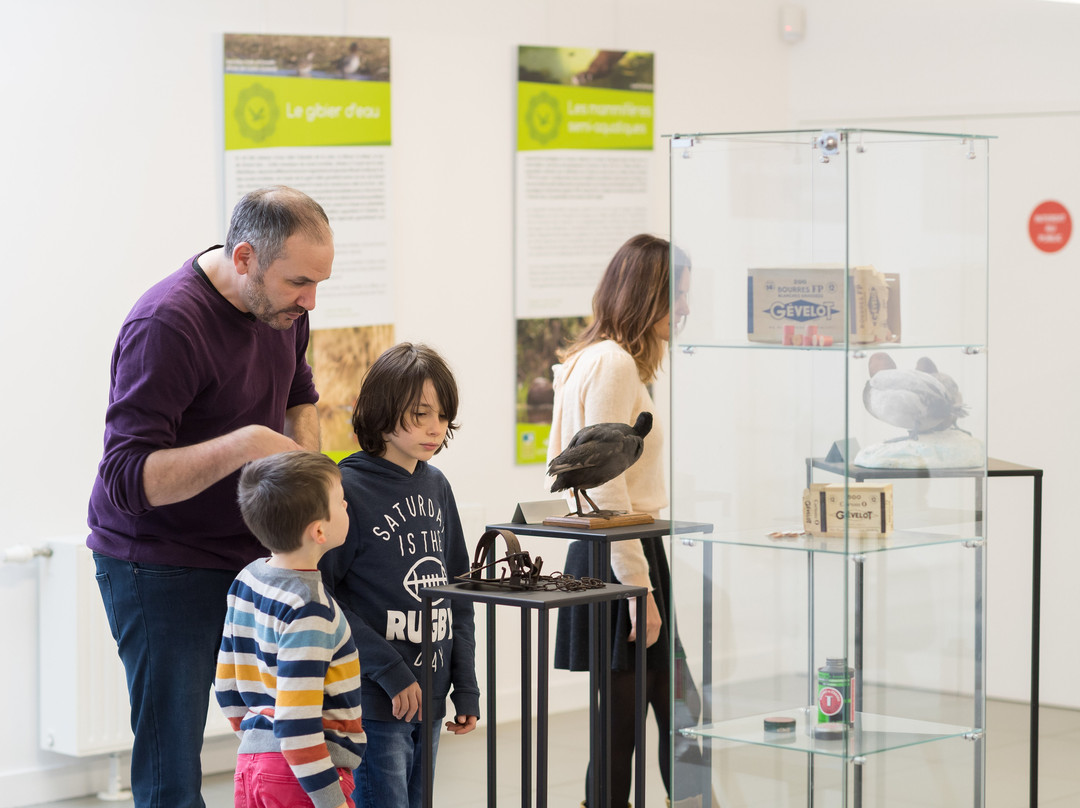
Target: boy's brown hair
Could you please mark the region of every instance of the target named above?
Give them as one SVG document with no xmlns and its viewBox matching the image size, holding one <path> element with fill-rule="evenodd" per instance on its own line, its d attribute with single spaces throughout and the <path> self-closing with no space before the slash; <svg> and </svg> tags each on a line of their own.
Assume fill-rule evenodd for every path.
<svg viewBox="0 0 1080 808">
<path fill-rule="evenodd" d="M 458 392 L 456 382 L 450 368 L 438 353 L 426 345 L 403 342 L 388 349 L 374 362 L 365 375 L 353 411 L 352 424 L 361 448 L 374 456 L 384 456 L 386 449 L 385 435 L 394 433 L 400 428 L 407 429 L 412 410 L 421 398 L 425 381 L 431 380 L 442 412 L 448 422 L 446 435 L 436 454 L 447 446 L 459 424 L 455 423 L 458 407 Z"/>
<path fill-rule="evenodd" d="M 301 548 L 304 530 L 314 521 L 330 518 L 329 494 L 331 485 L 341 477 L 339 467 L 326 455 L 309 451 L 291 451 L 272 455 L 247 463 L 242 469 L 238 486 L 238 501 L 244 522 L 261 544 L 273 553 L 288 553 Z"/>
</svg>

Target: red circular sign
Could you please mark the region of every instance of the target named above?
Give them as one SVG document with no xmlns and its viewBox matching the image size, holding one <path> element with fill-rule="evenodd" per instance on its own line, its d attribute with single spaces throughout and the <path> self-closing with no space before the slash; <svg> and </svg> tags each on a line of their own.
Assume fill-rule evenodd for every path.
<svg viewBox="0 0 1080 808">
<path fill-rule="evenodd" d="M 1061 250 L 1067 243 L 1071 235 L 1072 223 L 1068 210 L 1061 204 L 1055 201 L 1044 201 L 1035 208 L 1029 220 L 1029 235 L 1034 245 L 1039 249 L 1045 252 L 1055 252 Z"/>
<path fill-rule="evenodd" d="M 828 716 L 832 716 L 837 714 L 843 709 L 843 695 L 837 688 L 831 687 L 825 687 L 820 690 L 818 695 L 819 707 L 822 713 Z"/>
</svg>

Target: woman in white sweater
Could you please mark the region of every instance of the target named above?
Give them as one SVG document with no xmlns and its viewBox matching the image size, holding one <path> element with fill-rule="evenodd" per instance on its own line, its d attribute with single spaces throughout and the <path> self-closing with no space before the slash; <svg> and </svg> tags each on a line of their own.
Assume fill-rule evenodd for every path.
<svg viewBox="0 0 1080 808">
<path fill-rule="evenodd" d="M 677 326 L 688 313 L 689 266 L 677 261 L 672 285 L 667 240 L 640 234 L 629 239 L 613 256 L 593 296 L 593 322 L 560 356 L 562 363 L 553 367 L 555 395 L 548 461 L 559 455 L 581 427 L 604 422 L 633 423 L 640 412 L 656 412 L 649 388 L 660 366 L 674 321 Z M 634 697 L 633 648 L 629 645 L 643 635 L 647 646 L 647 697 L 658 723 L 660 774 L 670 795 L 670 664 L 666 614 L 671 575 L 661 539 L 617 541 L 611 543 L 611 575 L 622 584 L 649 587 L 646 627 L 635 626 L 636 611 L 620 600 L 613 609 L 611 779 L 611 807 L 625 808 L 629 798 L 634 748 Z M 621 476 L 588 492 L 600 509 L 651 513 L 655 518 L 667 504 L 663 470 L 664 430 L 655 417 L 640 459 Z M 590 640 L 587 606 L 559 610 L 555 655 L 556 668 L 587 671 Z M 570 544 L 564 572 L 578 576 L 587 575 L 589 549 L 584 541 Z"/>
</svg>

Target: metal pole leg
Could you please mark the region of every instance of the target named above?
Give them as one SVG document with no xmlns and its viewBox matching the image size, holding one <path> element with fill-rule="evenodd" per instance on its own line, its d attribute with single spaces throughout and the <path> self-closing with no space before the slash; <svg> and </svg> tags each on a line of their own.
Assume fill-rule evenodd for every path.
<svg viewBox="0 0 1080 808">
<path fill-rule="evenodd" d="M 636 715 L 635 720 L 635 805 L 645 806 L 645 723 L 647 709 L 645 687 L 646 670 L 645 666 L 646 648 L 643 636 L 636 641 L 635 692 Z M 636 626 L 643 628 L 646 624 L 646 593 L 635 598 L 636 604 Z"/>
<path fill-rule="evenodd" d="M 488 603 L 486 612 L 487 699 L 487 740 L 486 744 L 487 758 L 487 808 L 497 808 L 496 786 L 497 758 L 496 720 L 496 670 L 497 666 L 495 641 L 496 635 L 496 606 Z M 488 550 L 487 559 L 488 571 L 486 575 L 490 580 L 495 578 L 495 559 L 494 542 Z"/>
<path fill-rule="evenodd" d="M 531 618 L 529 609 L 521 608 L 522 671 L 521 720 L 521 744 L 522 748 L 521 765 L 522 808 L 531 808 L 531 769 L 532 755 L 531 738 L 532 734 L 531 719 Z"/>
<path fill-rule="evenodd" d="M 538 685 L 537 702 L 537 753 L 536 776 L 537 808 L 547 808 L 548 774 L 548 696 L 549 678 L 548 665 L 549 661 L 548 640 L 548 612 L 542 608 L 538 613 L 538 640 L 537 681 Z"/>
<path fill-rule="evenodd" d="M 431 714 L 432 672 L 432 640 L 431 636 L 432 614 L 432 604 L 430 596 L 423 596 L 421 629 L 422 639 L 421 667 L 422 693 L 421 703 L 423 714 L 422 724 L 423 730 L 423 808 L 433 808 L 433 777 L 434 763 L 431 753 L 433 737 Z"/>
<path fill-rule="evenodd" d="M 1032 564 L 1031 653 L 1029 783 L 1029 808 L 1038 808 L 1038 758 L 1039 752 L 1040 644 L 1041 555 L 1042 471 L 1033 477 L 1033 551 Z"/>
</svg>

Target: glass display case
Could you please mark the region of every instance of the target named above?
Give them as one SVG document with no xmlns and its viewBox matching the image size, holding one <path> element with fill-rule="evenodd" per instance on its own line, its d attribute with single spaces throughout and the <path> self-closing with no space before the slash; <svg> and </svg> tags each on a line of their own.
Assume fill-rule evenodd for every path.
<svg viewBox="0 0 1080 808">
<path fill-rule="evenodd" d="M 685 795 L 703 794 L 705 806 L 984 806 L 985 656 L 988 138 L 982 136 L 853 129 L 678 135 L 671 138 L 671 224 L 673 289 L 688 289 L 690 314 L 671 340 L 671 519 L 708 524 L 712 532 L 672 538 L 670 549 L 678 639 L 673 650 L 674 805 Z"/>
</svg>

